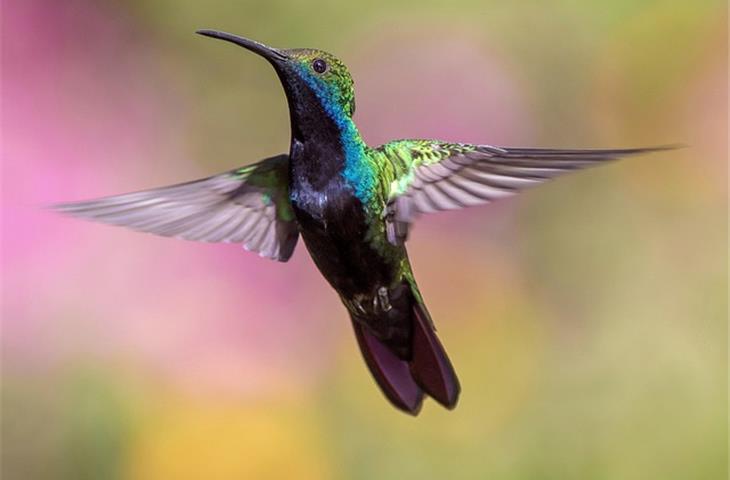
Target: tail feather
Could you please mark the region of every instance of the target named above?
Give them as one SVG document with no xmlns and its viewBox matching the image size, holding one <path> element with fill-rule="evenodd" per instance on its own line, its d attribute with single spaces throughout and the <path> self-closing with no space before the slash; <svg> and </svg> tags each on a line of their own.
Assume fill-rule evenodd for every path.
<svg viewBox="0 0 730 480">
<path fill-rule="evenodd" d="M 452 365 L 444 349 L 436 335 L 427 312 L 419 302 L 413 301 L 411 315 L 407 320 L 412 322 L 411 349 L 410 359 L 401 359 L 384 343 L 375 337 L 366 326 L 353 319 L 353 325 L 356 337 L 366 364 L 382 391 L 394 406 L 413 415 L 418 415 L 425 392 L 446 408 L 452 409 L 456 406 L 460 390 L 459 382 Z"/>
<path fill-rule="evenodd" d="M 408 362 L 400 359 L 361 325 L 357 321 L 352 321 L 358 343 L 365 361 L 371 373 L 383 392 L 393 405 L 409 414 L 417 415 L 420 410 L 424 393 L 412 377 Z"/>
<path fill-rule="evenodd" d="M 410 363 L 411 374 L 416 383 L 433 398 L 448 409 L 452 409 L 456 406 L 460 390 L 460 385 L 458 379 L 451 363 L 432 326 L 429 316 L 421 304 L 414 302 L 414 310 L 412 347 L 412 359 Z"/>
</svg>

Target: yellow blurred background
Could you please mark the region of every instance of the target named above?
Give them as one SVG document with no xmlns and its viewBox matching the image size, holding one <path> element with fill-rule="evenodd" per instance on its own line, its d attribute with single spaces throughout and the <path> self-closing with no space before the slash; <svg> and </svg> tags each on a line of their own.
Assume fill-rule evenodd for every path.
<svg viewBox="0 0 730 480">
<path fill-rule="evenodd" d="M 369 1 L 20 0 L 3 2 L 2 339 L 2 475 L 4 479 L 475 479 L 721 479 L 727 475 L 727 9 L 726 2 L 658 0 L 515 2 L 471 0 L 445 2 Z M 363 365 L 343 307 L 313 266 L 302 243 L 287 265 L 261 259 L 234 245 L 194 244 L 60 217 L 40 208 L 47 204 L 125 192 L 200 178 L 288 150 L 289 126 L 285 99 L 272 68 L 250 52 L 193 35 L 199 27 L 230 31 L 281 47 L 314 47 L 329 50 L 348 64 L 357 84 L 357 123 L 370 145 L 408 136 L 515 146 L 610 148 L 682 143 L 689 148 L 624 161 L 565 178 L 494 205 L 421 218 L 410 241 L 411 257 L 422 291 L 460 377 L 464 391 L 457 409 L 448 413 L 430 401 L 416 419 L 397 412 L 383 398 Z"/>
</svg>

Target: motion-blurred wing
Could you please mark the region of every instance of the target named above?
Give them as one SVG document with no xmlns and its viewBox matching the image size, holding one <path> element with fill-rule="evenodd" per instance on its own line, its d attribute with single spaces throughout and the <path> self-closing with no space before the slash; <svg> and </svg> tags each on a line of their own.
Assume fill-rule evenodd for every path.
<svg viewBox="0 0 730 480">
<path fill-rule="evenodd" d="M 407 233 L 408 226 L 419 214 L 483 204 L 514 194 L 525 188 L 533 186 L 564 174 L 628 156 L 666 149 L 671 147 L 605 150 L 564 150 L 521 148 L 506 148 L 484 145 L 452 144 L 427 140 L 401 140 L 378 147 L 375 152 L 385 157 L 383 171 L 391 181 L 389 192 L 390 210 L 392 224 L 388 226 L 391 243 L 401 243 Z"/>
<path fill-rule="evenodd" d="M 298 229 L 288 197 L 288 155 L 280 155 L 263 160 L 258 163 L 204 179 L 176 185 L 88 201 L 60 204 L 53 207 L 57 210 L 78 217 L 160 235 L 199 241 L 241 243 L 248 250 L 254 251 L 265 257 L 281 261 L 289 260 L 298 239 Z"/>
</svg>

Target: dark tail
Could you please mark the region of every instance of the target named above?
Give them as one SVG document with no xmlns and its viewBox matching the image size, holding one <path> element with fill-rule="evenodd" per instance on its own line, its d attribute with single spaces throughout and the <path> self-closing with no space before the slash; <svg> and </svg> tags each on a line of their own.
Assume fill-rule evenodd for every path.
<svg viewBox="0 0 730 480">
<path fill-rule="evenodd" d="M 353 320 L 355 334 L 363 356 L 370 371 L 386 397 L 398 408 L 413 415 L 417 415 L 420 410 L 424 392 L 449 409 L 455 408 L 460 390 L 459 382 L 449 359 L 435 333 L 427 311 L 420 303 L 414 300 L 411 317 L 412 327 L 410 360 L 400 358 L 370 332 L 367 327 Z"/>
<path fill-rule="evenodd" d="M 409 365 L 412 376 L 415 381 L 426 393 L 448 409 L 453 409 L 456 405 L 460 391 L 460 385 L 453 367 L 446 353 L 437 336 L 429 315 L 424 306 L 414 301 L 413 336 L 412 349 L 413 347 L 412 359 Z"/>
</svg>

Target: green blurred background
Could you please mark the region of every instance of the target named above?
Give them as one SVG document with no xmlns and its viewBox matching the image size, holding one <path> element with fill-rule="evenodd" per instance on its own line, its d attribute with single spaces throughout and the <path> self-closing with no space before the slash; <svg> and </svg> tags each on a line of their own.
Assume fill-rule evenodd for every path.
<svg viewBox="0 0 730 480">
<path fill-rule="evenodd" d="M 727 475 L 727 13 L 726 2 L 659 0 L 517 2 L 499 1 L 369 1 L 17 0 L 3 2 L 3 143 L 2 470 L 4 479 L 476 479 L 722 479 Z M 269 262 L 232 245 L 194 244 L 58 217 L 38 207 L 45 204 L 136 190 L 202 177 L 288 150 L 286 101 L 272 68 L 249 52 L 193 35 L 196 28 L 219 28 L 283 47 L 319 47 L 340 56 L 350 67 L 357 85 L 357 122 L 369 144 L 411 136 L 515 146 L 616 147 L 685 143 L 690 148 L 629 160 L 575 175 L 490 206 L 421 218 L 410 241 L 411 258 L 422 290 L 464 386 L 459 406 L 449 413 L 430 401 L 417 419 L 403 415 L 387 405 L 363 365 L 344 310 L 300 245 L 289 264 Z"/>
</svg>

